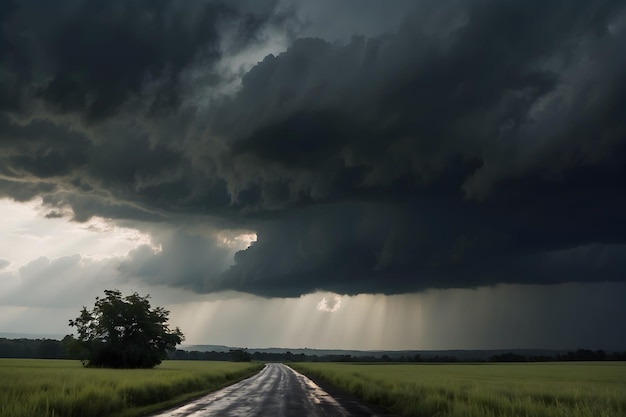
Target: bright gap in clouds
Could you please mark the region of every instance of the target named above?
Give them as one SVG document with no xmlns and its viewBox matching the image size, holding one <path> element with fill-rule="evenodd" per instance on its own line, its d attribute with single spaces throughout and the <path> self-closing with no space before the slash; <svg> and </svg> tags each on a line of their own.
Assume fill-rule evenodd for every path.
<svg viewBox="0 0 626 417">
<path fill-rule="evenodd" d="M 317 305 L 317 309 L 321 311 L 330 312 L 337 312 L 341 307 L 342 296 L 336 294 L 328 297 L 324 296 L 322 299 Z"/>
<path fill-rule="evenodd" d="M 121 227 L 105 219 L 96 217 L 84 223 L 70 222 L 67 217 L 56 217 L 59 213 L 53 212 L 51 219 L 45 216 L 51 211 L 44 208 L 40 199 L 29 202 L 16 202 L 6 199 L 0 199 L 0 257 L 10 262 L 6 269 L 15 270 L 40 257 L 46 257 L 52 259 L 77 254 L 84 258 L 95 260 L 99 260 L 126 255 L 129 251 L 141 245 L 151 245 L 151 236 L 136 229 Z"/>
<path fill-rule="evenodd" d="M 242 232 L 240 231 L 234 231 L 224 230 L 219 232 L 218 232 L 216 236 L 217 244 L 222 247 L 227 248 L 238 250 L 243 250 L 247 248 L 254 242 L 258 239 L 256 233 L 247 231 Z"/>
</svg>

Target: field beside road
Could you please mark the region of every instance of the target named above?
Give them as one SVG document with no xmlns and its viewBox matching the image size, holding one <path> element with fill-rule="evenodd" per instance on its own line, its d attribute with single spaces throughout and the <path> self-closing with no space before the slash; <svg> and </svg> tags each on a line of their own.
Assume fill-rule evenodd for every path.
<svg viewBox="0 0 626 417">
<path fill-rule="evenodd" d="M 344 391 L 349 392 L 372 404 L 382 405 L 399 416 L 478 417 L 516 417 L 521 416 L 544 417 L 611 417 L 626 416 L 626 362 L 569 362 L 562 363 L 474 364 L 358 364 L 336 363 L 307 363 L 289 364 L 295 369 L 316 380 L 320 380 Z"/>
<path fill-rule="evenodd" d="M 256 373 L 262 368 L 263 364 L 196 361 L 165 361 L 155 369 L 140 369 L 128 370 L 83 368 L 79 361 L 22 359 L 0 359 L 0 417 L 58 417 L 89 416 L 93 417 L 116 416 L 132 416 L 162 407 L 214 390 Z"/>
</svg>

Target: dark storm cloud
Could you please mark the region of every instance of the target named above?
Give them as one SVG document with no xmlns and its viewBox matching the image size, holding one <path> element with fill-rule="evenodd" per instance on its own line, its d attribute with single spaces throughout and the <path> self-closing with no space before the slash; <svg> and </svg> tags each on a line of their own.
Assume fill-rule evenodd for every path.
<svg viewBox="0 0 626 417">
<path fill-rule="evenodd" d="M 317 290 L 326 290 L 344 294 L 353 294 L 365 291 L 385 294 L 423 290 L 429 288 L 453 288 L 476 287 L 500 282 L 534 284 L 551 284 L 566 282 L 622 281 L 626 263 L 626 243 L 616 243 L 624 234 L 623 225 L 608 238 L 599 231 L 588 236 L 588 241 L 599 241 L 608 243 L 584 244 L 575 240 L 583 240 L 584 231 L 577 235 L 571 222 L 562 222 L 570 229 L 569 233 L 559 234 L 559 225 L 553 226 L 538 219 L 532 230 L 521 232 L 512 220 L 502 221 L 471 207 L 421 206 L 386 206 L 362 204 L 348 204 L 340 207 L 311 209 L 294 217 L 258 228 L 258 241 L 235 256 L 236 264 L 218 280 L 208 282 L 208 289 L 233 289 L 265 295 L 295 296 Z"/>
<path fill-rule="evenodd" d="M 53 3 L 39 0 L 10 1 L 0 12 L 4 30 L 3 67 L 7 72 L 4 85 L 12 81 L 24 90 L 16 92 L 14 101 L 24 95 L 31 95 L 41 99 L 53 111 L 60 114 L 79 113 L 87 122 L 95 122 L 129 109 L 119 108 L 126 104 L 146 106 L 150 113 L 175 109 L 180 103 L 180 82 L 184 70 L 193 64 L 205 66 L 206 80 L 219 75 L 212 72 L 211 66 L 220 56 L 221 30 L 228 28 L 232 38 L 231 47 L 238 48 L 254 40 L 257 32 L 266 22 L 268 12 L 272 10 L 272 2 L 260 1 L 253 13 L 238 8 L 246 2 L 193 1 L 189 2 L 160 0 L 156 1 L 69 1 Z M 151 94 L 147 102 L 131 101 L 146 94 L 147 89 Z"/>
<path fill-rule="evenodd" d="M 394 293 L 432 288 L 468 287 L 498 283 L 545 283 L 624 280 L 626 264 L 626 167 L 626 56 L 622 51 L 626 38 L 626 9 L 620 1 L 503 2 L 487 0 L 402 3 L 402 13 L 366 13 L 378 7 L 366 1 L 351 30 L 365 32 L 348 38 L 336 23 L 305 20 L 327 12 L 328 4 L 300 6 L 291 2 L 139 1 L 49 3 L 23 0 L 0 5 L 0 111 L 0 194 L 24 201 L 41 195 L 45 204 L 60 214 L 68 205 L 79 222 L 94 215 L 186 226 L 204 216 L 211 227 L 255 230 L 258 242 L 237 254 L 231 269 L 221 262 L 230 252 L 217 244 L 212 234 L 179 234 L 155 239 L 164 246 L 161 253 L 144 246 L 129 256 L 121 271 L 150 281 L 206 291 L 234 289 L 269 296 L 292 296 L 320 289 L 345 293 L 374 292 Z M 295 39 L 284 52 L 269 55 L 248 71 L 236 63 L 277 32 L 290 34 L 296 27 L 320 37 Z M 234 74 L 245 73 L 235 94 L 221 93 Z M 350 11 L 338 8 L 332 22 L 350 19 Z"/>
<path fill-rule="evenodd" d="M 307 37 L 322 37 L 332 42 L 336 40 L 348 40 L 355 34 L 370 36 L 376 36 L 396 29 L 398 25 L 408 13 L 416 9 L 417 3 L 413 0 L 392 0 L 388 2 L 383 2 L 376 0 L 343 0 L 339 2 L 332 0 L 321 0 L 306 2 L 295 0 L 282 0 L 285 4 L 293 7 L 302 27 L 300 36 Z"/>
<path fill-rule="evenodd" d="M 222 133 L 238 138 L 232 149 L 247 162 L 256 157 L 275 172 L 274 164 L 288 168 L 291 163 L 304 169 L 288 169 L 290 176 L 322 167 L 333 170 L 335 161 L 342 175 L 351 168 L 363 184 L 387 186 L 406 177 L 427 182 L 458 163 L 467 163 L 463 188 L 471 196 L 486 194 L 493 183 L 521 172 L 551 170 L 560 171 L 604 157 L 597 154 L 620 145 L 619 139 L 624 127 L 618 111 L 623 108 L 624 85 L 620 81 L 624 60 L 618 51 L 625 34 L 621 25 L 618 34 L 608 30 L 617 7 L 555 2 L 544 4 L 536 2 L 503 5 L 495 2 L 475 2 L 460 11 L 451 10 L 436 22 L 429 22 L 430 16 L 416 13 L 394 34 L 371 39 L 355 38 L 347 46 L 337 47 L 321 39 L 300 39 L 279 57 L 270 56 L 243 77 L 243 88 L 230 109 L 219 120 Z M 602 150 L 591 150 L 600 140 Z"/>
<path fill-rule="evenodd" d="M 310 202 L 328 203 L 258 228 L 259 241 L 235 258 L 236 264 L 215 286 L 267 294 L 295 295 L 319 289 L 348 293 L 367 291 L 390 293 L 430 288 L 488 285 L 497 282 L 532 283 L 624 279 L 626 225 L 620 213 L 626 208 L 625 134 L 626 61 L 620 49 L 626 39 L 623 4 L 616 2 L 587 3 L 579 2 L 457 2 L 423 8 L 407 18 L 397 32 L 371 39 L 356 37 L 343 47 L 318 39 L 298 39 L 284 54 L 268 57 L 244 76 L 242 90 L 230 105 L 239 112 L 228 110 L 216 125 L 224 136 L 233 137 L 230 185 L 239 203 L 257 207 L 277 207 Z M 602 267 L 592 261 L 601 253 Z"/>
<path fill-rule="evenodd" d="M 210 178 L 190 166 L 190 158 L 184 155 L 185 126 L 192 125 L 195 109 L 189 110 L 190 88 L 208 88 L 222 82 L 216 65 L 222 57 L 225 42 L 231 55 L 263 41 L 262 31 L 285 18 L 278 12 L 274 1 L 248 2 L 193 1 L 69 1 L 53 3 L 39 0 L 5 1 L 0 9 L 0 110 L 4 110 L 0 117 L 0 179 L 5 185 L 0 194 L 20 200 L 27 200 L 43 193 L 46 203 L 57 206 L 71 205 L 77 220 L 83 221 L 95 214 L 111 217 L 155 219 L 155 211 L 139 207 L 154 200 L 158 209 L 224 205 L 229 200 L 224 183 L 218 178 Z M 190 85 L 189 79 L 199 78 L 200 86 Z"/>
</svg>

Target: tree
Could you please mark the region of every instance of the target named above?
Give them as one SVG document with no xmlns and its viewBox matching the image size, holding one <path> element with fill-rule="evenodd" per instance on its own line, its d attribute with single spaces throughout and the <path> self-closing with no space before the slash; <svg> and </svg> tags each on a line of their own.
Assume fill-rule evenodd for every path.
<svg viewBox="0 0 626 417">
<path fill-rule="evenodd" d="M 169 312 L 161 307 L 151 308 L 148 300 L 150 296 L 141 297 L 136 292 L 123 298 L 119 290 L 105 290 L 105 298 L 96 297 L 95 307 L 91 311 L 84 307 L 77 318 L 69 321 L 71 327 L 76 327 L 78 335 L 77 339 L 82 349 L 86 366 L 93 367 L 134 368 L 152 368 L 166 358 L 168 350 L 172 350 L 185 339 L 178 326 L 172 331 L 167 324 Z"/>
<path fill-rule="evenodd" d="M 46 339 L 40 340 L 40 342 L 36 350 L 35 356 L 38 358 L 51 359 L 58 359 L 63 358 L 64 354 L 62 345 L 60 341 L 56 340 Z"/>
<path fill-rule="evenodd" d="M 242 349 L 230 349 L 229 352 L 230 357 L 232 361 L 237 362 L 250 362 L 252 359 L 252 355 L 248 352 Z"/>
</svg>

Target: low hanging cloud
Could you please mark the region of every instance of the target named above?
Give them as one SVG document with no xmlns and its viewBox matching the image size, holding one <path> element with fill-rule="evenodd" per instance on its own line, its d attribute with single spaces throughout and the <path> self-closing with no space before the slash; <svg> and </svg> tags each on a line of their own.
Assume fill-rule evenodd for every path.
<svg viewBox="0 0 626 417">
<path fill-rule="evenodd" d="M 40 196 L 52 218 L 69 212 L 80 223 L 96 215 L 152 230 L 179 230 L 160 236 L 162 251 L 146 246 L 134 250 L 117 270 L 127 276 L 202 292 L 237 290 L 265 296 L 296 296 L 321 289 L 343 294 L 411 292 L 432 288 L 471 287 L 501 283 L 549 284 L 625 280 L 626 144 L 626 58 L 622 51 L 626 38 L 626 7 L 621 1 L 569 1 L 505 3 L 494 0 L 400 2 L 397 13 L 381 13 L 374 2 L 364 1 L 349 36 L 333 22 L 307 21 L 307 16 L 330 16 L 328 3 L 304 6 L 290 1 L 121 1 L 117 2 L 12 0 L 0 5 L 0 195 L 24 202 Z M 188 232 L 198 223 L 210 230 L 245 230 L 257 233 L 257 241 L 240 252 L 218 245 L 213 232 Z M 258 48 L 275 50 L 255 63 L 250 61 Z M 336 22 L 349 17 L 349 9 L 334 9 Z"/>
<path fill-rule="evenodd" d="M 129 253 L 127 259 L 120 263 L 118 270 L 122 275 L 130 278 L 137 277 L 147 283 L 155 285 L 166 285 L 182 287 L 198 292 L 206 292 L 205 283 L 218 276 L 230 266 L 235 249 L 218 245 L 217 240 L 200 235 L 195 235 L 179 230 L 164 234 L 159 237 L 160 246 L 158 250 L 151 246 L 145 245 L 140 246 Z"/>
<path fill-rule="evenodd" d="M 123 282 L 116 278 L 115 267 L 119 260 L 115 259 L 96 260 L 82 257 L 79 253 L 74 255 L 57 258 L 40 257 L 24 265 L 16 271 L 3 272 L 0 276 L 2 283 L 2 291 L 0 295 L 0 304 L 6 307 L 28 307 L 61 308 L 72 306 L 78 308 L 85 299 L 93 299 L 106 288 L 119 287 Z"/>
<path fill-rule="evenodd" d="M 0 270 L 2 270 L 8 266 L 10 265 L 10 261 L 9 261 L 5 259 L 1 259 L 0 257 Z"/>
</svg>

